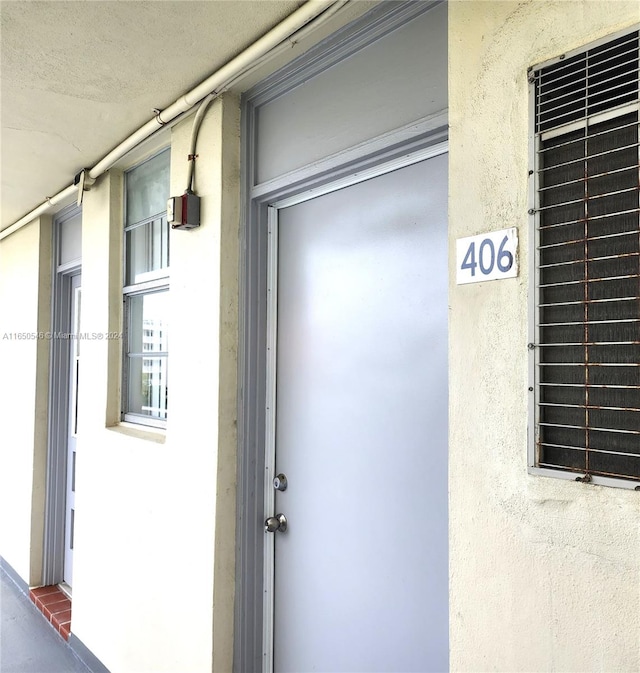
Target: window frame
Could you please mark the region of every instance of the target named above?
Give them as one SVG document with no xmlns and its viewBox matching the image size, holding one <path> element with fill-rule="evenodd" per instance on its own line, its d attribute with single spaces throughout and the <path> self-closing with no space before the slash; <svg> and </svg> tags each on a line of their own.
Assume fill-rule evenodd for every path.
<svg viewBox="0 0 640 673">
<path fill-rule="evenodd" d="M 166 208 L 150 216 L 132 224 L 127 225 L 127 175 L 152 160 L 165 153 L 170 167 L 171 151 L 170 147 L 164 147 L 124 171 L 123 180 L 123 220 L 122 233 L 123 237 L 122 252 L 122 276 L 121 281 L 122 289 L 123 315 L 121 411 L 120 415 L 121 421 L 154 428 L 163 429 L 167 428 L 168 405 L 163 419 L 129 411 L 129 385 L 131 377 L 130 372 L 129 337 L 131 331 L 131 299 L 135 297 L 147 296 L 152 294 L 170 291 L 170 257 L 166 268 L 157 270 L 154 277 L 139 283 L 127 284 L 129 270 L 127 236 L 129 232 L 137 228 L 145 226 L 161 218 L 166 219 Z M 154 356 L 161 352 L 167 359 L 168 366 L 168 351 L 152 351 Z M 171 228 L 167 223 L 167 245 L 169 246 Z"/>
<path fill-rule="evenodd" d="M 640 482 L 632 477 L 615 477 L 594 474 L 574 471 L 560 466 L 556 468 L 544 467 L 538 464 L 538 445 L 540 414 L 540 388 L 538 375 L 540 356 L 539 296 L 540 278 L 538 249 L 539 245 L 540 210 L 538 160 L 541 140 L 568 134 L 575 130 L 590 126 L 634 112 L 638 113 L 638 123 L 640 129 L 640 100 L 592 115 L 578 121 L 569 122 L 561 126 L 537 133 L 536 128 L 536 81 L 534 73 L 570 58 L 607 44 L 639 30 L 640 24 L 635 24 L 531 67 L 528 71 L 529 176 L 528 193 L 529 214 L 528 231 L 528 277 L 529 281 L 528 302 L 528 396 L 527 461 L 529 474 L 631 490 L 640 491 Z M 640 147 L 638 147 L 638 156 L 640 165 Z"/>
</svg>

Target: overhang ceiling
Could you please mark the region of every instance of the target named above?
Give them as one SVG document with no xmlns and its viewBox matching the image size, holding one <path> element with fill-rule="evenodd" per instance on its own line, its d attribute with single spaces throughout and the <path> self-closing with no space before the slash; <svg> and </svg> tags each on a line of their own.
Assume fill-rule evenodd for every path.
<svg viewBox="0 0 640 673">
<path fill-rule="evenodd" d="M 0 2 L 1 52 L 0 56 L 2 207 L 0 229 L 5 228 L 50 196 L 67 187 L 80 169 L 94 165 L 112 148 L 153 116 L 153 108 L 164 108 L 201 81 L 304 3 L 300 0 L 138 0 L 4 1 Z"/>
</svg>

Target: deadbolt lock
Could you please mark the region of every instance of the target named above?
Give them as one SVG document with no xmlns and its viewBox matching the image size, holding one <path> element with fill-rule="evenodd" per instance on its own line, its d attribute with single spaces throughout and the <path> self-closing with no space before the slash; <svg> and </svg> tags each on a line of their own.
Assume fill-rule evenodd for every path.
<svg viewBox="0 0 640 673">
<path fill-rule="evenodd" d="M 265 521 L 265 532 L 275 533 L 276 532 L 286 532 L 288 524 L 287 520 L 284 514 L 280 513 L 272 517 L 268 517 Z"/>
<path fill-rule="evenodd" d="M 275 490 L 282 491 L 286 491 L 288 484 L 287 477 L 283 473 L 279 473 L 273 480 L 273 486 Z"/>
</svg>

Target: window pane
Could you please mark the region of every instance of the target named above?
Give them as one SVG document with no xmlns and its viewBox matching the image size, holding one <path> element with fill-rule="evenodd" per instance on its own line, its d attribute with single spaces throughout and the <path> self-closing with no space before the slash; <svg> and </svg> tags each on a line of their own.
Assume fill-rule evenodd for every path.
<svg viewBox="0 0 640 673">
<path fill-rule="evenodd" d="M 168 326 L 167 313 L 168 291 L 161 291 L 129 297 L 129 323 L 128 354 L 159 353 L 168 351 Z"/>
<path fill-rule="evenodd" d="M 167 308 L 168 290 L 129 297 L 128 366 L 128 399 L 127 412 L 166 420 L 168 387 L 167 371 L 168 331 Z"/>
<path fill-rule="evenodd" d="M 130 285 L 143 282 L 165 276 L 169 263 L 169 245 L 168 224 L 165 216 L 126 232 L 126 285 Z"/>
<path fill-rule="evenodd" d="M 127 226 L 166 212 L 166 205 L 170 189 L 169 181 L 170 157 L 169 151 L 165 151 L 127 173 L 126 178 L 126 222 Z"/>
<path fill-rule="evenodd" d="M 64 264 L 81 258 L 82 254 L 81 248 L 82 234 L 82 216 L 79 214 L 60 224 L 60 240 L 59 263 Z"/>
<path fill-rule="evenodd" d="M 167 357 L 162 356 L 156 357 L 134 357 L 129 357 L 129 369 L 128 412 L 165 420 L 167 416 L 168 389 L 167 366 Z"/>
</svg>

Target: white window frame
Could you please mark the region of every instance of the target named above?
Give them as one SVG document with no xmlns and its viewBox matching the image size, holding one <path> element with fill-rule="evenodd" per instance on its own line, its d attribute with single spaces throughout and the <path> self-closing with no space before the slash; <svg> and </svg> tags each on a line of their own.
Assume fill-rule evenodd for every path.
<svg viewBox="0 0 640 673">
<path fill-rule="evenodd" d="M 129 341 L 131 313 L 130 304 L 132 298 L 170 290 L 170 260 L 168 267 L 154 271 L 149 272 L 143 282 L 127 285 L 128 267 L 127 233 L 136 228 L 151 223 L 164 213 L 166 219 L 166 214 L 165 210 L 127 226 L 127 212 L 126 183 L 127 175 L 149 161 L 165 153 L 170 162 L 170 148 L 164 148 L 146 159 L 125 171 L 125 182 L 123 210 L 123 276 L 122 280 L 123 308 L 123 346 L 121 410 L 121 421 L 157 428 L 165 429 L 167 425 L 167 420 L 129 411 L 129 392 L 130 372 Z M 154 352 L 154 356 L 161 355 L 168 358 L 168 352 Z M 170 229 L 167 222 L 167 246 L 169 243 Z"/>
<path fill-rule="evenodd" d="M 538 382 L 540 330 L 539 324 L 538 293 L 540 278 L 538 263 L 539 231 L 540 219 L 539 211 L 540 203 L 539 198 L 538 157 L 540 138 L 547 139 L 566 134 L 572 131 L 612 119 L 636 111 L 640 117 L 640 102 L 629 103 L 607 111 L 542 132 L 538 137 L 536 133 L 536 100 L 535 77 L 529 76 L 529 237 L 528 254 L 529 258 L 528 345 L 528 412 L 528 470 L 529 474 L 640 491 L 640 484 L 631 478 L 613 477 L 591 474 L 585 480 L 583 475 L 569 469 L 538 467 L 537 447 L 540 410 L 539 399 L 540 386 Z M 564 60 L 606 44 L 638 30 L 639 26 L 635 25 L 619 31 L 530 68 L 530 73 L 558 63 Z M 638 153 L 640 165 L 640 147 Z"/>
</svg>

